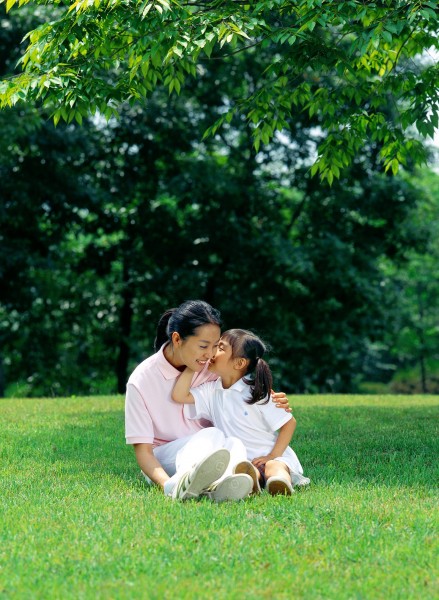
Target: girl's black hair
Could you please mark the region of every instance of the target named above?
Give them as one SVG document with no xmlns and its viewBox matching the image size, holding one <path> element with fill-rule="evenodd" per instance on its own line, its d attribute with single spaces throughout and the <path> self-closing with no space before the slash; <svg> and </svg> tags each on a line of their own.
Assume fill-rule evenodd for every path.
<svg viewBox="0 0 439 600">
<path fill-rule="evenodd" d="M 185 302 L 176 308 L 172 308 L 163 313 L 158 323 L 154 345 L 156 353 L 163 344 L 171 340 L 172 332 L 178 332 L 183 339 L 196 334 L 195 331 L 198 327 L 209 324 L 214 324 L 221 328 L 221 321 L 220 312 L 212 307 L 207 302 L 200 300 L 190 300 Z"/>
<path fill-rule="evenodd" d="M 250 331 L 239 329 L 231 329 L 222 334 L 221 339 L 225 340 L 231 345 L 232 351 L 232 358 L 244 358 L 250 361 L 245 375 L 250 375 L 252 378 L 244 378 L 244 382 L 250 385 L 251 397 L 246 403 L 253 404 L 266 398 L 265 404 L 268 402 L 271 392 L 273 379 L 271 371 L 267 362 L 261 358 L 268 350 L 266 345 L 260 338 Z"/>
</svg>

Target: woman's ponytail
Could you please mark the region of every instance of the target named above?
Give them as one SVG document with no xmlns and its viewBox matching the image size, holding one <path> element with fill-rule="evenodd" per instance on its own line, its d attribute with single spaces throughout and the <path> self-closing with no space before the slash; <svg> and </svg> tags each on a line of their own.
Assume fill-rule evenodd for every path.
<svg viewBox="0 0 439 600">
<path fill-rule="evenodd" d="M 167 342 L 169 338 L 168 331 L 168 327 L 169 321 L 171 317 L 176 309 L 172 307 L 162 314 L 157 325 L 156 336 L 154 343 L 154 348 L 155 352 L 159 351 L 163 344 Z"/>
</svg>

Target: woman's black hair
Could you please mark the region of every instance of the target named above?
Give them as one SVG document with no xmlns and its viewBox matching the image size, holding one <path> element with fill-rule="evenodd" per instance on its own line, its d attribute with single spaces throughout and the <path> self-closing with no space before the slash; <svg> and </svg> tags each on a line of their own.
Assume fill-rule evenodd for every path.
<svg viewBox="0 0 439 600">
<path fill-rule="evenodd" d="M 232 358 L 244 358 L 250 361 L 245 375 L 250 375 L 252 378 L 244 378 L 244 382 L 250 385 L 251 393 L 251 397 L 246 403 L 253 404 L 266 398 L 266 402 L 261 403 L 266 404 L 269 399 L 272 387 L 272 374 L 268 364 L 262 357 L 268 349 L 266 345 L 260 338 L 250 331 L 239 329 L 232 329 L 223 333 L 221 337 L 229 343 L 232 349 Z"/>
<path fill-rule="evenodd" d="M 220 312 L 212 307 L 207 302 L 200 300 L 190 300 L 185 302 L 176 308 L 172 308 L 163 313 L 158 323 L 154 345 L 156 353 L 163 344 L 170 341 L 173 332 L 178 332 L 182 339 L 195 335 L 195 330 L 199 327 L 209 324 L 214 324 L 221 328 L 221 321 Z"/>
</svg>

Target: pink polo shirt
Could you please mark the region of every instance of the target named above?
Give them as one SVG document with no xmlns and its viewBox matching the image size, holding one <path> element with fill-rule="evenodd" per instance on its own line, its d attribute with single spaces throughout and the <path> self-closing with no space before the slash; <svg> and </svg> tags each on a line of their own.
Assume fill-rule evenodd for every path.
<svg viewBox="0 0 439 600">
<path fill-rule="evenodd" d="M 125 408 L 125 428 L 127 444 L 147 443 L 157 446 L 195 433 L 204 427 L 211 425 L 207 420 L 194 418 L 196 414 L 194 405 L 182 405 L 174 402 L 171 395 L 176 379 L 181 373 L 167 361 L 163 355 L 163 346 L 159 351 L 139 364 L 130 376 L 127 385 Z M 209 373 L 206 366 L 201 372 L 195 374 L 192 383 L 193 388 L 205 382 L 217 379 L 216 375 Z"/>
</svg>

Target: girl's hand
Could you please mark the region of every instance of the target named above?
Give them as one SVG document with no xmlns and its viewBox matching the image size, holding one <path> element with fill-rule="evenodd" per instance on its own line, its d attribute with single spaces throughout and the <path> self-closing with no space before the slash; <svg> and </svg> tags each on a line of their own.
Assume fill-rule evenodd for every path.
<svg viewBox="0 0 439 600">
<path fill-rule="evenodd" d="M 283 392 L 277 392 L 277 393 L 272 390 L 271 389 L 271 393 L 272 401 L 276 403 L 276 407 L 281 408 L 282 408 L 287 412 L 291 413 L 292 409 L 290 408 L 288 399 L 285 393 Z"/>
<path fill-rule="evenodd" d="M 253 458 L 252 463 L 255 467 L 260 468 L 264 466 L 265 466 L 266 462 L 275 458 L 273 455 L 269 454 L 269 455 Z"/>
</svg>

